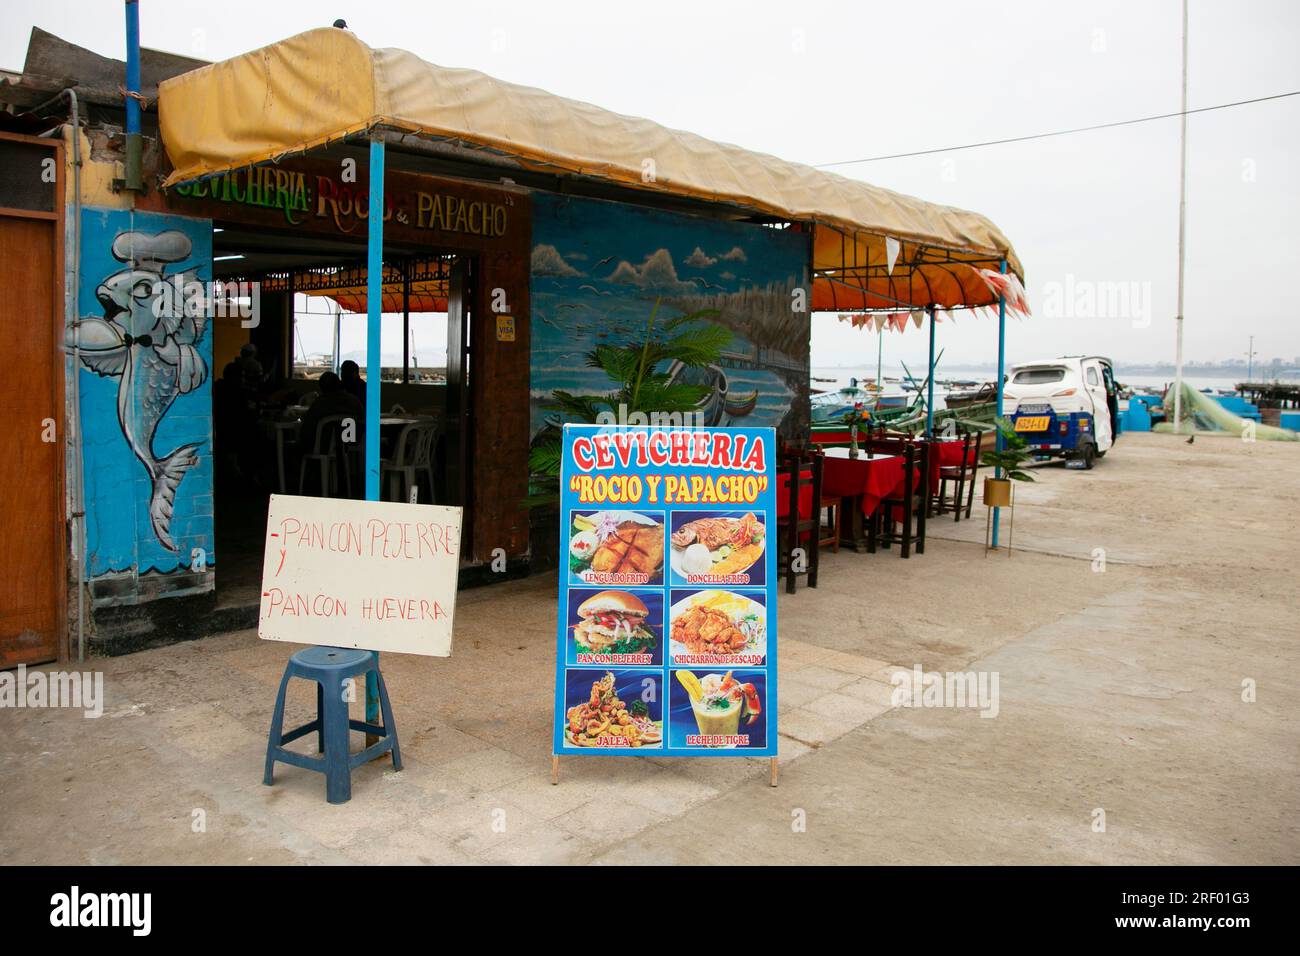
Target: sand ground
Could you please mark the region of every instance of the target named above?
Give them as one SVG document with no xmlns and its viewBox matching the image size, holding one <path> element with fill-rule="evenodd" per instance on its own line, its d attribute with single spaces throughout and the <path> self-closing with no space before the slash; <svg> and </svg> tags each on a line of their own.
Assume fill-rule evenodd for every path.
<svg viewBox="0 0 1300 956">
<path fill-rule="evenodd" d="M 905 561 L 889 553 L 824 555 L 821 586 L 780 598 L 781 785 L 769 788 L 767 762 L 749 759 L 565 758 L 558 787 L 549 785 L 555 583 L 553 575 L 462 593 L 453 656 L 448 660 L 388 655 L 384 662 L 406 766 L 396 774 L 384 760 L 355 771 L 351 803 L 327 806 L 320 776 L 280 764 L 273 788 L 261 784 L 267 725 L 289 646 L 259 641 L 251 630 L 91 663 L 106 674 L 107 706 L 99 720 L 68 710 L 0 710 L 0 863 L 710 863 L 739 853 L 751 863 L 1300 863 L 1300 620 L 1296 601 L 1300 543 L 1300 446 L 1201 438 L 1194 444 L 1150 434 L 1126 436 L 1093 472 L 1038 468 L 1038 482 L 1019 490 L 1013 555 L 983 553 L 983 507 L 967 522 L 935 521 L 927 554 Z M 918 665 L 928 671 L 974 671 L 998 678 L 997 716 L 985 719 L 976 708 L 892 707 L 891 674 Z M 314 701 L 300 684 L 290 698 L 290 721 L 305 721 Z"/>
</svg>

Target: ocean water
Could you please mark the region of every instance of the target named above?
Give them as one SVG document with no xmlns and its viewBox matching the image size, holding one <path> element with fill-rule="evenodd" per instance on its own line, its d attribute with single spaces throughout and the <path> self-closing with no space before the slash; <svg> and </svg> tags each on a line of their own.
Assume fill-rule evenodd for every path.
<svg viewBox="0 0 1300 956">
<path fill-rule="evenodd" d="M 876 366 L 872 364 L 858 368 L 812 367 L 813 388 L 823 392 L 849 386 L 851 377 L 863 381 L 875 379 Z M 994 381 L 995 372 L 988 370 L 976 370 L 957 367 L 940 367 L 936 384 L 936 393 L 942 391 L 941 382 L 952 380 L 974 381 L 980 383 Z M 1173 375 L 1127 375 L 1122 366 L 1116 369 L 1116 376 L 1121 384 L 1131 387 L 1147 387 L 1160 389 L 1173 382 Z M 1185 376 L 1183 380 L 1194 388 L 1231 389 L 1241 377 Z M 906 374 L 901 366 L 892 366 L 887 363 L 883 366 L 883 377 L 906 380 Z M 923 382 L 925 375 L 925 366 L 915 367 L 908 364 L 917 382 Z M 816 381 L 816 379 L 830 379 L 831 381 Z"/>
</svg>

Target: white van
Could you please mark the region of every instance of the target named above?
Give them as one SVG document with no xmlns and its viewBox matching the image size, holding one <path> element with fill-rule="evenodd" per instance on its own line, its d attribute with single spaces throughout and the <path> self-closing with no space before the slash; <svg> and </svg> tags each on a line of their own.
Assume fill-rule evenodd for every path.
<svg viewBox="0 0 1300 956">
<path fill-rule="evenodd" d="M 1028 443 L 1031 453 L 1038 459 L 1063 458 L 1077 467 L 1089 468 L 1110 449 L 1119 433 L 1118 391 L 1111 361 L 1101 356 L 1068 356 L 1014 365 L 1008 372 L 1004 385 L 1004 413 L 1013 423 L 1014 428 Z"/>
</svg>

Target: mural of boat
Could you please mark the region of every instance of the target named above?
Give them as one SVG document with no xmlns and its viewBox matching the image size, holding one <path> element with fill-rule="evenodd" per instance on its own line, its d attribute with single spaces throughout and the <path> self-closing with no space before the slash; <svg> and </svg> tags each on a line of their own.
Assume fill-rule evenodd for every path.
<svg viewBox="0 0 1300 956">
<path fill-rule="evenodd" d="M 725 413 L 733 419 L 749 415 L 757 405 L 759 394 L 758 390 L 754 390 L 744 395 L 729 397 L 725 402 Z"/>
<path fill-rule="evenodd" d="M 680 362 L 673 362 L 668 371 L 668 382 L 674 384 L 689 384 L 706 386 L 710 390 L 699 402 L 695 408 L 703 426 L 716 426 L 721 424 L 723 416 L 728 410 L 728 380 L 725 371 L 717 365 L 698 367 L 687 366 Z M 752 410 L 757 400 L 757 392 L 753 396 L 753 400 L 745 414 Z"/>
</svg>

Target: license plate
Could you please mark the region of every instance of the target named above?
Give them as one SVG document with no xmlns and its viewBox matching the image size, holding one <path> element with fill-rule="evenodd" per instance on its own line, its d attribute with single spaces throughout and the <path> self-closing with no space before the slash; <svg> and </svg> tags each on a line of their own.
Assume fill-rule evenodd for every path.
<svg viewBox="0 0 1300 956">
<path fill-rule="evenodd" d="M 1040 415 L 1049 413 L 1051 410 L 1051 404 L 1030 404 L 1026 403 L 1019 406 L 1016 412 L 1021 415 Z"/>
<path fill-rule="evenodd" d="M 1048 428 L 1050 419 L 1049 416 L 1025 416 L 1017 419 L 1015 423 L 1014 430 L 1018 432 L 1032 432 L 1043 431 Z"/>
</svg>

